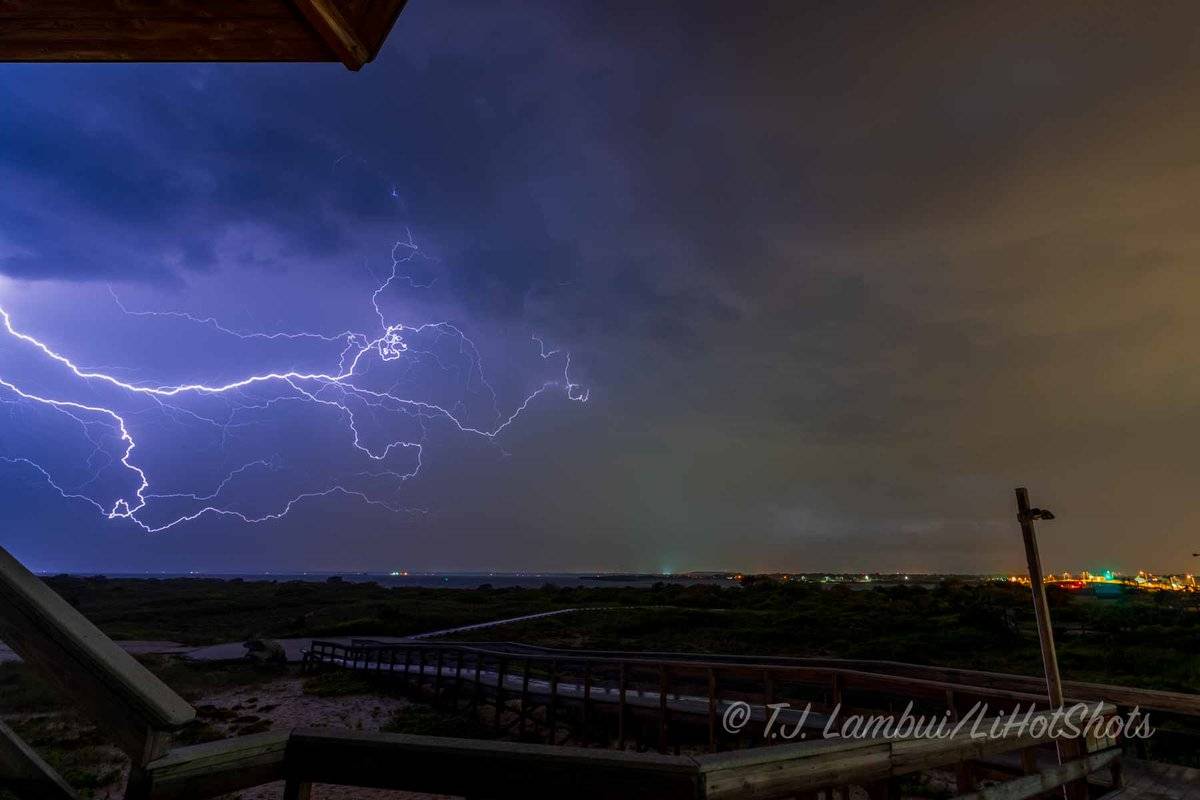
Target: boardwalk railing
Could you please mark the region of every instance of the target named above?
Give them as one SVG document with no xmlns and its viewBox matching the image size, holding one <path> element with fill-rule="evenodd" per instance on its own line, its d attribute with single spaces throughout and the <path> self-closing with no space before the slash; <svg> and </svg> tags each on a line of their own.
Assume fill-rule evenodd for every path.
<svg viewBox="0 0 1200 800">
<path fill-rule="evenodd" d="M 92 717 L 107 736 L 131 757 L 135 784 L 142 765 L 166 752 L 172 733 L 196 717 L 194 709 L 8 553 L 0 547 L 0 637 L 47 682 Z M 6 726 L 0 726 L 0 786 L 6 781 L 23 789 L 29 796 L 65 797 L 63 780 Z"/>
<path fill-rule="evenodd" d="M 429 694 L 437 701 L 457 706 L 462 699 L 477 708 L 490 705 L 490 720 L 498 731 L 514 731 L 527 739 L 529 726 L 540 730 L 548 744 L 564 738 L 561 727 L 576 731 L 575 740 L 581 744 L 609 743 L 623 750 L 629 742 L 666 753 L 690 746 L 706 746 L 709 751 L 774 742 L 762 736 L 772 703 L 789 703 L 790 709 L 780 712 L 776 722 L 794 724 L 808 706 L 807 725 L 818 730 L 827 725 L 837 725 L 851 713 L 897 713 L 912 701 L 915 712 L 959 718 L 975 708 L 975 716 L 1047 707 L 1046 697 L 1021 676 L 923 667 L 886 662 L 780 659 L 750 660 L 662 654 L 584 652 L 528 647 L 506 642 L 497 645 L 425 641 L 383 644 L 369 640 L 355 640 L 350 644 L 315 640 L 305 655 L 307 668 L 331 665 L 393 678 L 403 686 Z M 1178 714 L 1200 714 L 1200 697 L 1089 684 L 1079 684 L 1070 702 L 1116 701 L 1145 709 L 1162 708 Z M 729 731 L 722 722 L 731 703 L 750 705 L 751 715 L 740 732 Z M 868 671 L 862 668 L 912 668 L 910 675 Z M 539 711 L 539 725 L 533 725 L 534 711 Z"/>
<path fill-rule="evenodd" d="M 897 799 L 901 777 L 937 768 L 947 768 L 972 758 L 1033 747 L 1047 740 L 1026 732 L 979 740 L 968 731 L 942 739 L 849 740 L 802 743 L 740 752 L 694 756 L 651 754 L 544 745 L 342 731 L 298 730 L 287 733 L 270 733 L 181 748 L 147 766 L 148 797 L 165 799 L 210 797 L 276 780 L 285 780 L 284 798 L 307 798 L 312 784 L 322 783 L 478 797 L 538 800 L 569 796 L 578 800 L 613 797 L 676 800 L 811 797 L 822 792 L 828 800 L 847 797 L 849 786 L 863 786 L 873 800 Z M 1111 740 L 1089 739 L 1085 757 L 1036 771 L 985 790 L 977 800 L 1024 800 L 1117 763 L 1120 751 Z M 1112 706 L 1097 706 L 1098 714 L 1112 714 Z"/>
<path fill-rule="evenodd" d="M 735 752 L 683 755 L 522 743 L 315 730 L 280 731 L 169 750 L 172 733 L 195 717 L 191 707 L 0 548 L 0 635 L 39 673 L 97 722 L 101 731 L 127 751 L 133 763 L 126 798 L 208 798 L 282 779 L 286 798 L 308 798 L 313 784 L 325 783 L 494 798 L 679 798 L 782 798 L 825 791 L 828 799 L 846 800 L 846 786 L 865 786 L 873 800 L 896 798 L 900 777 L 932 769 L 950 768 L 1001 753 L 1022 753 L 1020 774 L 970 800 L 1022 800 L 1120 763 L 1113 740 L 1089 738 L 1080 759 L 1041 768 L 1034 749 L 1047 743 L 1028 729 L 980 740 L 966 732 L 941 739 L 875 739 L 807 742 Z M 585 729 L 600 697 L 617 698 L 622 722 L 648 718 L 662 748 L 680 743 L 667 736 L 672 716 L 700 718 L 713 736 L 718 710 L 739 697 L 759 700 L 797 696 L 804 687 L 830 701 L 849 698 L 856 703 L 903 691 L 931 703 L 979 695 L 1027 702 L 1031 694 L 826 667 L 604 657 L 569 658 L 560 653 L 421 644 L 385 648 L 361 642 L 348 647 L 321 642 L 311 650 L 309 666 L 332 663 L 390 672 L 443 696 L 472 695 L 477 707 L 490 682 L 498 723 L 513 703 L 526 710 L 531 694 L 546 691 L 541 724 L 553 732 L 555 717 L 576 691 Z M 22 798 L 74 798 L 73 790 L 9 728 L 0 724 L 0 787 Z M 1113 714 L 1112 704 L 1096 705 L 1097 714 Z"/>
</svg>

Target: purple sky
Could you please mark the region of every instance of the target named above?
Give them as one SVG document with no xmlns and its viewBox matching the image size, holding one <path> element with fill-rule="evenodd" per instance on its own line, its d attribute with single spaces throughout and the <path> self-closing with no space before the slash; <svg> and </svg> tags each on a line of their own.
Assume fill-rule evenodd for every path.
<svg viewBox="0 0 1200 800">
<path fill-rule="evenodd" d="M 227 332 L 359 332 L 367 344 L 402 322 L 403 357 L 386 361 L 374 345 L 350 382 L 268 380 L 244 390 L 163 397 L 73 375 L 25 342 L 0 335 L 0 404 L 0 542 L 35 568 L 52 570 L 531 569 L 1009 570 L 1022 563 L 1011 488 L 1022 483 L 1060 518 L 1042 527 L 1047 568 L 1188 569 L 1200 542 L 1194 487 L 1198 414 L 1195 209 L 1200 7 L 1177 1 L 1137 9 L 1120 3 L 898 4 L 783 4 L 439 3 L 411 0 L 378 59 L 358 74 L 334 65 L 0 65 L 0 303 L 15 326 L 79 365 L 140 388 L 231 383 L 259 373 L 337 373 L 339 352 L 360 339 L 242 338 Z M 138 521 L 151 529 L 211 505 L 247 517 L 271 516 L 305 493 L 284 518 L 252 524 L 213 511 L 155 534 L 98 510 L 139 495 L 112 418 L 124 419 L 148 483 Z M 399 278 L 372 300 L 411 232 Z M 490 436 L 532 394 L 513 424 Z"/>
</svg>

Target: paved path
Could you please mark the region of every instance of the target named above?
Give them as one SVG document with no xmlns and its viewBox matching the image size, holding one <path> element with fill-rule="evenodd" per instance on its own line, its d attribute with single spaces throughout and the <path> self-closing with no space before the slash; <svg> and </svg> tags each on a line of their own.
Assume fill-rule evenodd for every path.
<svg viewBox="0 0 1200 800">
<path fill-rule="evenodd" d="M 304 650 L 309 647 L 314 638 L 346 645 L 350 645 L 351 639 L 368 639 L 375 642 L 390 644 L 456 634 L 502 625 L 576 612 L 603 609 L 594 607 L 573 607 L 456 627 L 452 628 L 415 634 L 405 637 L 371 636 L 312 637 L 281 639 L 276 640 L 283 646 L 289 662 L 298 662 L 302 660 Z M 236 661 L 245 657 L 246 651 L 243 642 L 229 642 L 191 650 L 184 655 L 190 660 L 207 661 Z"/>
<path fill-rule="evenodd" d="M 122 648 L 135 655 L 156 654 L 185 654 L 195 649 L 194 647 L 175 642 L 165 641 L 153 641 L 126 640 L 115 642 Z M 0 663 L 20 662 L 20 657 L 6 644 L 0 643 Z"/>
</svg>

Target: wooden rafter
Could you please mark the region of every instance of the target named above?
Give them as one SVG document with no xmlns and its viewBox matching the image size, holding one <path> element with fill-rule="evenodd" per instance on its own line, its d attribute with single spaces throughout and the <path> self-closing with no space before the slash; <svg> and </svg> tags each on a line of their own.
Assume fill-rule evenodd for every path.
<svg viewBox="0 0 1200 800">
<path fill-rule="evenodd" d="M 373 56 L 360 39 L 357 33 L 332 0 L 290 0 L 317 33 L 348 69 L 358 70 Z"/>
<path fill-rule="evenodd" d="M 339 61 L 354 71 L 376 57 L 406 0 L 1 0 L 0 5 L 0 61 Z"/>
</svg>

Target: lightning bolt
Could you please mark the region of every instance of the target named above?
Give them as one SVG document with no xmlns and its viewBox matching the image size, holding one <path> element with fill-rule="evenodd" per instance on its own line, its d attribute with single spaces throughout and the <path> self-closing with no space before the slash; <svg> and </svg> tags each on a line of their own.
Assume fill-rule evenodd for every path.
<svg viewBox="0 0 1200 800">
<path fill-rule="evenodd" d="M 150 534 L 161 532 L 207 516 L 227 517 L 250 525 L 285 518 L 300 502 L 338 495 L 397 512 L 425 513 L 340 481 L 294 493 L 269 510 L 247 511 L 224 499 L 229 489 L 282 468 L 278 456 L 250 460 L 234 469 L 208 490 L 152 491 L 147 468 L 138 464 L 134 426 L 118 402 L 94 404 L 90 398 L 109 392 L 119 398 L 145 400 L 174 420 L 186 418 L 221 430 L 223 446 L 231 429 L 254 423 L 240 420 L 294 402 L 327 412 L 343 424 L 347 442 L 366 467 L 354 477 L 386 483 L 393 495 L 420 473 L 430 425 L 438 422 L 461 434 L 493 442 L 522 417 L 538 397 L 554 391 L 579 404 L 588 401 L 591 392 L 571 378 L 571 357 L 566 350 L 548 349 L 541 337 L 533 336 L 541 360 L 559 362 L 562 368 L 505 413 L 486 375 L 478 346 L 458 326 L 446 321 L 412 325 L 387 317 L 380 300 L 397 284 L 422 289 L 406 272 L 405 265 L 424 255 L 409 232 L 391 248 L 391 272 L 376 285 L 369 298 L 379 328 L 374 332 L 250 331 L 231 328 L 214 317 L 176 311 L 129 309 L 110 286 L 109 291 L 120 312 L 130 317 L 155 317 L 200 326 L 226 337 L 285 343 L 303 341 L 341 345 L 334 365 L 324 370 L 280 369 L 245 375 L 231 381 L 165 384 L 119 377 L 120 368 L 85 368 L 51 344 L 20 329 L 8 309 L 0 306 L 0 334 L 88 394 L 87 403 L 21 387 L 15 377 L 0 374 L 0 403 L 25 404 L 57 414 L 79 426 L 93 448 L 85 465 L 91 478 L 71 487 L 55 477 L 53 470 L 24 455 L 0 455 L 0 461 L 29 469 L 65 499 L 88 503 L 109 520 L 128 520 Z M 384 387 L 371 384 L 381 371 L 427 361 L 445 372 L 461 373 L 461 363 L 446 363 L 440 349 L 448 341 L 465 365 L 464 391 L 484 397 L 493 417 L 487 424 L 473 420 L 464 399 L 449 407 L 401 390 L 401 377 Z M 89 488 L 111 464 L 135 487 L 110 501 L 98 500 Z M 364 418 L 376 424 L 397 415 L 415 428 L 385 441 L 374 441 L 361 430 Z M 186 402 L 216 398 L 227 404 L 226 413 L 212 417 L 183 406 Z M 194 505 L 183 513 L 162 513 L 180 503 Z M 101 438 L 111 436 L 119 443 L 111 454 Z M 402 453 L 408 461 L 402 467 L 393 463 Z"/>
</svg>

